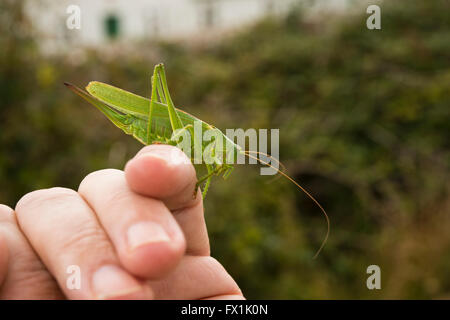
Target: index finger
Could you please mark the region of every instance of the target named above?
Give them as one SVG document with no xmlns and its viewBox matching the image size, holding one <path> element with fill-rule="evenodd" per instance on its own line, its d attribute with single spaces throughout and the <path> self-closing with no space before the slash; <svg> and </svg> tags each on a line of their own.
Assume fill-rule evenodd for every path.
<svg viewBox="0 0 450 320">
<path fill-rule="evenodd" d="M 210 250 L 209 241 L 204 216 L 201 192 L 198 192 L 194 198 L 194 193 L 197 180 L 195 170 L 188 157 L 179 149 L 175 147 L 167 145 L 152 145 L 143 148 L 133 159 L 128 162 L 125 168 L 125 172 L 127 183 L 130 189 L 139 194 L 161 200 L 172 212 L 183 232 L 187 241 L 187 253 L 194 255 L 210 255 Z"/>
</svg>

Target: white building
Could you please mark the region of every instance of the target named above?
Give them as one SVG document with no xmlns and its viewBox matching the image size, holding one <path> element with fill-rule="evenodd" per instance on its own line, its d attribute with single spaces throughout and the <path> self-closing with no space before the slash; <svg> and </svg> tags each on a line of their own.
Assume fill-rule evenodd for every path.
<svg viewBox="0 0 450 320">
<path fill-rule="evenodd" d="M 49 51 L 62 50 L 67 43 L 76 44 L 80 46 L 98 46 L 106 44 L 112 39 L 146 39 L 150 38 L 181 39 L 204 36 L 210 34 L 215 34 L 250 23 L 267 14 L 278 14 L 286 11 L 295 2 L 300 0 L 41 0 L 39 1 L 29 1 L 27 10 L 31 17 L 35 27 L 43 41 L 45 49 Z M 69 29 L 65 23 L 71 14 L 67 13 L 67 8 L 72 5 L 80 7 L 81 29 Z"/>
</svg>

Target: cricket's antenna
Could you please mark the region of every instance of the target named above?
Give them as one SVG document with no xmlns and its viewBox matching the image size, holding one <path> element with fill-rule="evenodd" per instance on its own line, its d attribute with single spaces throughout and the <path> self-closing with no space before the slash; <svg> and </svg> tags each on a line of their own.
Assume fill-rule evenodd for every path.
<svg viewBox="0 0 450 320">
<path fill-rule="evenodd" d="M 269 163 L 258 158 L 250 153 L 261 154 L 274 160 L 285 170 L 285 166 L 282 165 L 280 161 L 274 158 L 267 154 L 262 153 L 255 151 L 243 151 L 243 153 L 249 157 L 258 161 L 262 164 L 270 167 L 276 170 L 283 176 L 295 185 L 303 192 L 319 207 L 323 214 L 326 220 L 327 224 L 327 231 L 326 235 L 319 248 L 312 259 L 316 259 L 319 254 L 322 250 L 326 243 L 328 239 L 330 231 L 330 220 L 328 215 L 324 209 L 316 199 L 304 188 L 292 178 L 284 172 L 274 167 Z"/>
<path fill-rule="evenodd" d="M 287 171 L 285 165 L 279 161 L 279 160 L 272 156 L 266 153 L 260 152 L 261 151 L 256 151 L 248 150 L 247 153 L 251 153 L 259 155 L 262 155 L 267 157 L 278 164 L 282 169 L 282 171 Z M 280 175 L 276 175 L 275 177 L 267 181 L 268 184 L 277 180 L 282 176 Z M 276 169 L 278 173 L 279 170 L 280 169 Z"/>
<path fill-rule="evenodd" d="M 282 169 L 284 171 L 286 171 L 286 166 L 277 159 L 266 153 L 261 152 L 257 151 L 248 150 L 243 153 L 253 154 L 251 153 L 255 154 L 262 155 L 269 158 L 273 161 L 277 163 Z M 276 169 L 275 167 L 274 169 Z M 279 171 L 278 169 L 277 171 Z M 259 159 L 258 160 L 259 162 Z"/>
</svg>

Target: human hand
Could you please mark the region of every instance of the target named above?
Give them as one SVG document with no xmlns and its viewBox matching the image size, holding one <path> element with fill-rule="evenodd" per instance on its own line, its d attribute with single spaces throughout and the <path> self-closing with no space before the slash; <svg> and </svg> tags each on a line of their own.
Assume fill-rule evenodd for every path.
<svg viewBox="0 0 450 320">
<path fill-rule="evenodd" d="M 193 197 L 196 181 L 196 173 L 191 163 L 181 150 L 165 145 L 152 145 L 143 148 L 126 166 L 124 171 L 110 169 L 102 170 L 89 174 L 80 184 L 78 191 L 62 188 L 56 188 L 34 191 L 24 196 L 18 203 L 14 211 L 5 206 L 0 206 L 0 298 L 13 299 L 52 299 L 57 298 L 80 299 L 193 299 L 216 298 L 243 299 L 240 289 L 219 262 L 210 256 L 210 246 L 203 211 L 203 204 L 200 191 Z M 81 273 L 81 289 L 70 289 L 66 284 L 68 278 L 67 267 L 73 265 L 78 266 Z"/>
</svg>

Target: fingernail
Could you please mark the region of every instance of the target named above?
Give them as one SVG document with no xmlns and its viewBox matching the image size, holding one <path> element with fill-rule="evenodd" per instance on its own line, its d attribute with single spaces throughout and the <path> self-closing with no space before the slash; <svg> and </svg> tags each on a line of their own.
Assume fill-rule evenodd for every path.
<svg viewBox="0 0 450 320">
<path fill-rule="evenodd" d="M 139 247 L 149 244 L 165 242 L 169 242 L 170 238 L 167 233 L 162 226 L 156 223 L 152 222 L 141 222 L 130 227 L 127 234 L 128 240 L 128 245 L 131 250 L 133 250 Z"/>
<path fill-rule="evenodd" d="M 105 300 L 124 299 L 138 299 L 143 298 L 144 291 L 142 286 L 138 282 L 119 267 L 112 265 L 108 265 L 100 268 L 93 275 L 92 285 L 97 299 Z"/>
<path fill-rule="evenodd" d="M 149 150 L 149 151 L 138 156 L 138 158 L 152 158 L 164 161 L 168 166 L 171 166 L 178 165 L 186 163 L 190 163 L 190 161 L 188 157 L 180 150 L 176 148 L 169 148 L 171 149 L 153 150 Z"/>
</svg>

